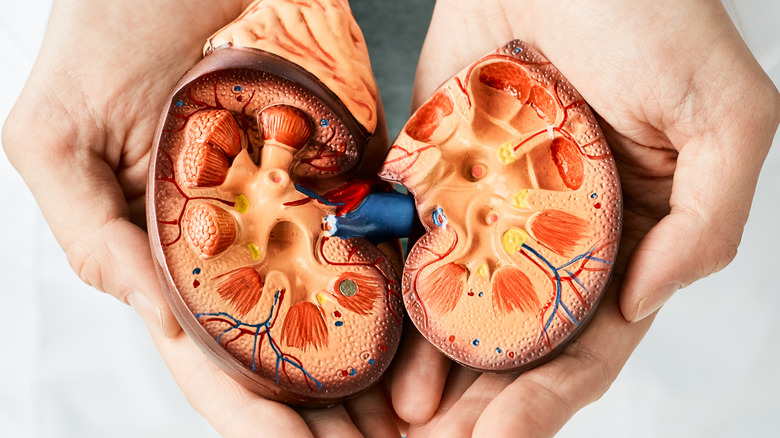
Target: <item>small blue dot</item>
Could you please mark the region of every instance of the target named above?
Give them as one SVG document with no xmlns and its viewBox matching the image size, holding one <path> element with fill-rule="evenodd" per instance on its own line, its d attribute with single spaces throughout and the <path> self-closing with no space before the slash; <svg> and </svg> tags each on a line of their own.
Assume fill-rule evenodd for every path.
<svg viewBox="0 0 780 438">
<path fill-rule="evenodd" d="M 243 88 L 239 85 L 235 85 L 237 86 L 234 86 L 233 90 L 237 92 L 240 92 L 242 89 Z"/>
<path fill-rule="evenodd" d="M 325 127 L 327 127 L 329 123 L 328 124 L 328 120 L 323 118 L 323 119 L 320 120 L 320 126 Z"/>
<path fill-rule="evenodd" d="M 337 321 L 336 320 L 335 324 L 338 328 L 339 327 L 343 325 L 343 321 Z"/>
<path fill-rule="evenodd" d="M 357 371 L 355 370 L 357 369 L 351 368 L 350 367 L 349 374 L 353 376 L 356 375 Z"/>
<path fill-rule="evenodd" d="M 593 193 L 589 196 L 593 199 L 597 197 L 598 196 L 597 193 L 593 192 L 595 193 Z"/>
<path fill-rule="evenodd" d="M 176 106 L 181 107 L 183 106 L 183 101 L 180 100 L 176 102 Z"/>
<path fill-rule="evenodd" d="M 478 340 L 480 339 L 474 339 L 472 343 L 474 346 L 478 346 L 480 341 Z"/>
<path fill-rule="evenodd" d="M 368 363 L 370 364 L 368 365 L 374 365 L 375 362 L 374 359 L 369 359 Z"/>
<path fill-rule="evenodd" d="M 201 269 L 200 268 L 196 268 L 192 271 L 194 275 L 197 275 L 201 273 Z"/>
<path fill-rule="evenodd" d="M 499 348 L 496 348 L 496 350 L 497 354 L 501 354 L 502 352 L 503 351 Z"/>
<path fill-rule="evenodd" d="M 478 297 L 481 297 L 485 294 L 483 292 L 479 292 Z"/>
<path fill-rule="evenodd" d="M 523 50 L 519 47 L 516 47 L 513 51 L 514 54 L 517 54 L 521 52 Z"/>
</svg>

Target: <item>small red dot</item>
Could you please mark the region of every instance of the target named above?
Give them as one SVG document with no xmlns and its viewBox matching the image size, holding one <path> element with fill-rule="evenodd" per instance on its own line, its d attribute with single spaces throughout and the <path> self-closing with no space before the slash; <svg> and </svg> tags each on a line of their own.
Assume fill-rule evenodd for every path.
<svg viewBox="0 0 780 438">
<path fill-rule="evenodd" d="M 601 207 L 601 203 L 597 203 L 595 205 L 594 203 L 594 207 L 597 209 L 600 209 Z"/>
<path fill-rule="evenodd" d="M 346 375 L 347 377 L 348 373 L 346 370 L 342 370 L 341 373 L 341 375 L 345 377 Z"/>
<path fill-rule="evenodd" d="M 385 352 L 387 348 L 384 344 L 380 344 L 379 348 L 381 350 L 379 351 Z"/>
<path fill-rule="evenodd" d="M 194 280 L 193 282 L 193 286 L 194 288 L 198 288 L 200 284 L 201 283 L 197 280 Z"/>
<path fill-rule="evenodd" d="M 338 311 L 334 311 L 333 315 L 335 316 L 333 317 L 337 317 L 337 318 L 342 316 L 342 314 Z"/>
<path fill-rule="evenodd" d="M 451 337 L 450 335 L 448 339 L 449 341 L 450 342 L 454 342 L 455 338 L 454 334 L 453 336 L 452 334 Z"/>
<path fill-rule="evenodd" d="M 468 296 L 472 296 L 475 294 L 472 292 L 468 292 Z"/>
<path fill-rule="evenodd" d="M 243 101 L 243 95 L 238 95 L 237 97 L 236 95 L 236 100 L 240 102 Z"/>
<path fill-rule="evenodd" d="M 514 353 L 513 352 L 509 352 L 508 355 L 511 359 L 512 358 L 514 357 Z"/>
</svg>

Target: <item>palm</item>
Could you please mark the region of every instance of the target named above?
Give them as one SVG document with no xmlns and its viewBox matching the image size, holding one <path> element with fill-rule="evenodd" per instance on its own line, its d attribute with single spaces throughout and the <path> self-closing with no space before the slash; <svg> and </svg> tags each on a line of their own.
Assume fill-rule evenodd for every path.
<svg viewBox="0 0 780 438">
<path fill-rule="evenodd" d="M 210 34 L 239 13 L 244 6 L 240 0 L 228 2 L 200 1 L 193 5 L 173 4 L 167 2 L 113 3 L 103 15 L 85 13 L 77 7 L 63 12 L 78 15 L 76 19 L 68 21 L 67 28 L 56 27 L 62 22 L 55 22 L 44 49 L 58 53 L 57 61 L 50 70 L 66 74 L 64 84 L 54 87 L 47 83 L 34 83 L 55 102 L 73 103 L 57 110 L 68 112 L 68 116 L 48 121 L 54 125 L 68 121 L 72 126 L 55 126 L 58 132 L 80 131 L 80 138 L 90 141 L 90 149 L 111 167 L 129 208 L 129 214 L 135 224 L 142 225 L 144 221 L 144 197 L 148 158 L 159 115 L 173 86 L 186 70 L 199 60 L 204 42 Z M 79 42 L 76 46 L 67 38 L 53 38 L 54 34 L 75 36 Z M 105 173 L 106 183 L 113 185 L 112 175 Z M 61 138 L 54 141 L 68 142 L 71 138 Z"/>
</svg>

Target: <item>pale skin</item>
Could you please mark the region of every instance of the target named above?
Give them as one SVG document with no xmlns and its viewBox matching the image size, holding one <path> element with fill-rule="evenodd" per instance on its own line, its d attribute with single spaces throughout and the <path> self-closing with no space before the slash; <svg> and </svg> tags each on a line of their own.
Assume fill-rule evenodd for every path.
<svg viewBox="0 0 780 438">
<path fill-rule="evenodd" d="M 521 375 L 483 375 L 452 364 L 410 327 L 393 368 L 383 382 L 392 403 L 379 388 L 342 405 L 322 410 L 297 410 L 246 392 L 211 363 L 180 329 L 164 300 L 152 262 L 144 221 L 144 194 L 149 153 L 159 113 L 178 78 L 200 58 L 201 45 L 210 34 L 238 15 L 249 2 L 236 0 L 180 2 L 143 0 L 135 3 L 57 0 L 44 43 L 32 73 L 3 130 L 3 144 L 10 160 L 24 177 L 75 271 L 84 281 L 132 305 L 149 326 L 156 345 L 191 404 L 225 436 L 331 436 L 396 436 L 398 424 L 409 423 L 409 436 L 551 436 L 575 413 L 605 392 L 647 330 L 655 312 L 678 289 L 724 267 L 735 256 L 759 172 L 780 120 L 780 95 L 749 52 L 717 0 L 593 1 L 574 2 L 439 0 L 420 60 L 412 103 L 415 108 L 445 80 L 477 58 L 513 39 L 523 39 L 538 48 L 577 88 L 599 116 L 617 162 L 624 193 L 625 219 L 620 252 L 611 287 L 586 331 L 555 360 Z"/>
</svg>

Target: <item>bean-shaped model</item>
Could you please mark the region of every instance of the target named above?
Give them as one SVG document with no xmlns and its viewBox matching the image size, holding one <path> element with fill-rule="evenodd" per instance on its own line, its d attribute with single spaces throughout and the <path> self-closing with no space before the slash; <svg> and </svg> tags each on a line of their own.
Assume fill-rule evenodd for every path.
<svg viewBox="0 0 780 438">
<path fill-rule="evenodd" d="M 450 358 L 476 370 L 498 372 L 522 371 L 550 359 L 575 337 L 586 323 L 609 281 L 620 235 L 622 207 L 619 181 L 609 148 L 593 114 L 580 95 L 550 62 L 526 43 L 514 41 L 470 65 L 439 88 L 411 117 L 387 156 L 379 177 L 405 185 L 415 197 L 417 210 L 427 232 L 415 245 L 406 260 L 402 281 L 404 302 L 409 316 L 425 337 Z"/>
<path fill-rule="evenodd" d="M 172 308 L 185 330 L 236 380 L 262 396 L 297 405 L 320 406 L 336 403 L 364 391 L 381 376 L 395 353 L 400 337 L 403 313 L 399 279 L 400 255 L 395 235 L 407 233 L 402 222 L 356 231 L 350 224 L 374 213 L 375 196 L 408 206 L 407 225 L 414 213 L 411 198 L 397 194 L 375 176 L 388 144 L 378 107 L 377 93 L 365 43 L 345 0 L 267 0 L 254 2 L 240 17 L 207 40 L 204 58 L 181 79 L 160 122 L 149 176 L 148 223 L 160 277 Z"/>
</svg>

